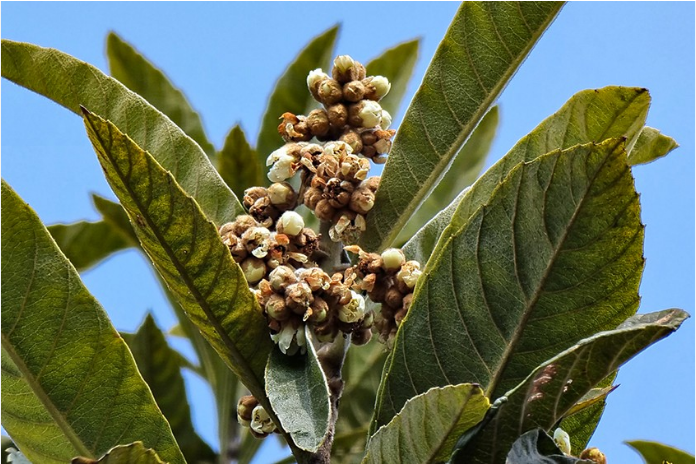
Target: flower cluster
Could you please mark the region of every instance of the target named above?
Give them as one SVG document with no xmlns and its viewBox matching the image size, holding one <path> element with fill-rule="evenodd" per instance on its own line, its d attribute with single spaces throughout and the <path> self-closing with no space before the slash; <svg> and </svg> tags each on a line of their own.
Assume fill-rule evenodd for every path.
<svg viewBox="0 0 696 464">
<path fill-rule="evenodd" d="M 266 410 L 261 406 L 256 398 L 250 395 L 240 397 L 237 407 L 237 419 L 240 424 L 245 427 L 249 427 L 251 434 L 257 438 L 262 438 L 274 432 L 278 431 L 277 427 L 270 417 Z"/>
<path fill-rule="evenodd" d="M 386 250 L 381 254 L 365 252 L 357 246 L 347 246 L 346 250 L 358 254 L 358 263 L 346 271 L 347 280 L 352 280 L 352 286 L 354 290 L 365 291 L 372 301 L 381 304 L 380 314 L 377 316 L 374 324 L 382 342 L 389 343 L 393 338 L 399 325 L 406 315 L 411 304 L 414 288 L 421 274 L 420 265 L 417 261 L 406 261 L 404 253 L 399 249 L 392 248 Z"/>
<path fill-rule="evenodd" d="M 286 181 L 301 170 L 301 185 L 298 201 L 304 203 L 321 220 L 330 222 L 334 225 L 328 233 L 334 242 L 355 243 L 366 225 L 365 215 L 373 208 L 379 177 L 367 178 L 370 167 L 370 159 L 377 163 L 385 163 L 395 131 L 387 129 L 392 120 L 390 114 L 382 109 L 378 102 L 389 91 L 390 85 L 387 79 L 381 76 L 365 77 L 365 67 L 348 56 L 340 56 L 335 59 L 331 77 L 319 69 L 310 72 L 307 82 L 311 94 L 324 107 L 313 111 L 307 116 L 284 113 L 278 131 L 287 144 L 270 154 L 266 162 L 270 169 L 268 176 L 271 181 L 278 183 Z M 320 143 L 309 143 L 313 137 Z"/>
</svg>

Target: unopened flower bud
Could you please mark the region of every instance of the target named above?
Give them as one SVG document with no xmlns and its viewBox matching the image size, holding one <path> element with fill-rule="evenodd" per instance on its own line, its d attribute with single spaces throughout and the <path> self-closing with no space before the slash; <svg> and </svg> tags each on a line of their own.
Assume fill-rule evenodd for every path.
<svg viewBox="0 0 696 464">
<path fill-rule="evenodd" d="M 245 426 L 249 426 L 252 419 L 253 413 L 254 408 L 259 404 L 255 397 L 249 395 L 240 397 L 237 407 L 237 415 L 238 421 L 241 425 Z"/>
<path fill-rule="evenodd" d="M 385 110 L 382 110 L 380 127 L 385 130 L 388 129 L 392 122 L 392 118 L 390 114 L 390 113 Z"/>
<path fill-rule="evenodd" d="M 343 97 L 346 101 L 351 102 L 357 102 L 363 99 L 365 92 L 365 87 L 361 81 L 351 81 L 343 85 Z"/>
<path fill-rule="evenodd" d="M 257 405 L 252 412 L 252 417 L 250 425 L 250 428 L 257 433 L 262 434 L 268 434 L 274 432 L 276 429 L 276 427 L 265 409 L 261 405 Z"/>
<path fill-rule="evenodd" d="M 397 280 L 403 282 L 409 289 L 413 289 L 422 273 L 420 269 L 420 264 L 416 261 L 408 261 L 401 266 L 401 269 L 397 272 L 396 276 Z"/>
<path fill-rule="evenodd" d="M 585 450 L 580 454 L 579 458 L 588 460 L 593 462 L 597 464 L 606 464 L 607 462 L 605 455 L 596 447 L 592 447 Z"/>
<path fill-rule="evenodd" d="M 365 70 L 364 66 L 347 55 L 340 55 L 334 61 L 334 65 L 332 71 L 333 78 L 342 83 L 357 80 L 361 80 L 365 78 Z"/>
<path fill-rule="evenodd" d="M 307 77 L 307 86 L 314 98 L 318 100 L 318 92 L 317 92 L 319 84 L 324 80 L 330 78 L 321 68 L 317 68 L 317 69 L 310 71 Z"/>
<path fill-rule="evenodd" d="M 322 200 L 322 194 L 321 190 L 315 187 L 309 187 L 305 192 L 303 198 L 303 202 L 308 208 L 312 210 L 316 209 L 317 204 Z"/>
<path fill-rule="evenodd" d="M 252 257 L 247 257 L 241 264 L 241 268 L 247 281 L 251 285 L 255 284 L 265 277 L 266 271 L 266 266 L 263 260 L 258 258 Z"/>
<path fill-rule="evenodd" d="M 328 119 L 331 127 L 341 129 L 348 123 L 348 110 L 346 106 L 342 103 L 338 103 L 327 107 L 327 113 Z"/>
<path fill-rule="evenodd" d="M 565 455 L 570 455 L 571 451 L 571 447 L 570 438 L 567 432 L 566 432 L 560 428 L 556 428 L 554 432 L 553 437 L 554 441 L 558 447 L 563 453 Z"/>
<path fill-rule="evenodd" d="M 400 249 L 390 248 L 381 253 L 382 263 L 382 268 L 387 272 L 394 272 L 398 271 L 405 262 L 405 257 L 403 253 Z"/>
<path fill-rule="evenodd" d="M 346 323 L 355 323 L 363 319 L 365 312 L 365 302 L 363 296 L 351 290 L 351 301 L 346 305 L 339 308 L 338 315 L 339 320 Z"/>
<path fill-rule="evenodd" d="M 285 211 L 278 220 L 276 224 L 276 228 L 281 234 L 285 234 L 289 236 L 295 236 L 299 234 L 304 227 L 304 221 L 301 215 L 293 211 Z"/>
<path fill-rule="evenodd" d="M 364 100 L 360 102 L 349 106 L 348 113 L 348 123 L 354 127 L 372 128 L 381 124 L 382 108 L 377 102 L 370 100 Z"/>
<path fill-rule="evenodd" d="M 371 328 L 374 323 L 374 312 L 371 310 L 366 313 L 362 323 L 360 327 L 367 329 Z"/>
<path fill-rule="evenodd" d="M 306 122 L 313 136 L 318 137 L 324 136 L 329 132 L 330 126 L 328 115 L 326 111 L 322 109 L 315 109 L 308 114 Z"/>
<path fill-rule="evenodd" d="M 328 200 L 322 198 L 316 205 L 315 210 L 315 214 L 320 220 L 327 221 L 331 221 L 335 215 L 336 209 L 329 204 Z"/>
<path fill-rule="evenodd" d="M 297 199 L 297 195 L 291 185 L 286 182 L 277 182 L 268 187 L 267 191 L 271 204 L 280 210 L 284 211 L 295 207 Z"/>
<path fill-rule="evenodd" d="M 393 308 L 398 308 L 402 307 L 403 303 L 403 299 L 404 295 L 395 287 L 391 287 L 386 291 L 384 300 L 387 305 Z"/>
<path fill-rule="evenodd" d="M 363 148 L 363 144 L 362 139 L 360 135 L 357 131 L 351 129 L 343 133 L 339 139 L 339 140 L 344 142 L 348 144 L 351 148 L 353 153 L 360 153 Z"/>
<path fill-rule="evenodd" d="M 374 207 L 375 194 L 367 188 L 362 188 L 358 187 L 352 194 L 349 206 L 352 210 L 358 213 L 362 214 L 366 214 Z"/>
<path fill-rule="evenodd" d="M 287 320 L 290 316 L 290 312 L 287 308 L 284 297 L 274 292 L 268 299 L 265 305 L 265 310 L 268 316 L 278 321 L 283 321 Z"/>
<path fill-rule="evenodd" d="M 293 270 L 288 266 L 281 265 L 275 268 L 269 275 L 268 279 L 271 287 L 274 291 L 279 292 L 283 292 L 288 285 L 298 282 Z"/>
<path fill-rule="evenodd" d="M 303 314 L 313 301 L 314 298 L 311 289 L 307 283 L 303 282 L 298 282 L 288 286 L 285 291 L 286 303 L 296 314 Z"/>
<path fill-rule="evenodd" d="M 330 285 L 330 276 L 320 268 L 316 267 L 312 268 L 304 269 L 299 269 L 296 273 L 299 278 L 308 284 L 312 292 L 318 292 L 321 290 L 327 290 Z"/>
<path fill-rule="evenodd" d="M 321 297 L 315 296 L 314 301 L 303 317 L 303 320 L 308 321 L 314 323 L 319 323 L 324 321 L 327 317 L 329 309 L 328 303 Z"/>
<path fill-rule="evenodd" d="M 382 76 L 370 76 L 363 80 L 366 88 L 365 97 L 366 98 L 377 101 L 384 97 L 389 91 L 391 87 L 391 84 L 386 77 Z"/>
<path fill-rule="evenodd" d="M 333 79 L 325 79 L 319 84 L 317 94 L 318 92 L 319 101 L 326 106 L 330 106 L 335 104 L 341 101 L 343 97 L 342 87 L 340 83 Z"/>
</svg>

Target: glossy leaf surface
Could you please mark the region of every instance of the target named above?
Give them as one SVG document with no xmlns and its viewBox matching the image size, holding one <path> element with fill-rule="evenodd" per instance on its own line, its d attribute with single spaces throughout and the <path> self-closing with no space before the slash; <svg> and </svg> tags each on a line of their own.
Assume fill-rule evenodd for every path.
<svg viewBox="0 0 696 464">
<path fill-rule="evenodd" d="M 389 81 L 391 85 L 389 93 L 379 101 L 380 106 L 387 111 L 395 118 L 406 90 L 407 85 L 412 75 L 415 64 L 418 57 L 418 52 L 420 43 L 418 39 L 410 41 L 407 41 L 387 50 L 378 57 L 365 64 L 367 76 L 376 76 L 380 75 L 386 77 Z"/>
<path fill-rule="evenodd" d="M 598 145 L 588 144 L 547 154 L 528 164 L 520 163 L 495 191 L 488 204 L 478 209 L 467 223 L 440 239 L 442 251 L 431 258 L 415 291 L 412 305 L 398 332 L 378 398 L 374 427 L 388 422 L 407 399 L 432 387 L 465 382 L 480 383 L 490 398 L 497 398 L 516 385 L 541 363 L 576 342 L 608 327 L 614 327 L 637 311 L 638 287 L 643 267 L 643 235 L 638 198 L 621 140 L 612 139 Z"/>
<path fill-rule="evenodd" d="M 105 312 L 82 284 L 74 268 L 61 253 L 36 215 L 3 180 L 2 199 L 2 424 L 31 462 L 66 463 L 75 456 L 98 457 L 117 444 L 141 440 L 171 463 L 183 463 L 184 459 L 165 420 L 140 374 L 126 345 L 111 324 Z"/>
<path fill-rule="evenodd" d="M 394 463 L 435 463 L 447 461 L 456 443 L 463 432 L 474 426 L 483 419 L 490 406 L 489 402 L 479 386 L 470 384 L 462 384 L 440 388 L 434 388 L 409 400 L 398 414 L 385 426 L 379 429 L 370 439 L 363 464 Z"/>
<path fill-rule="evenodd" d="M 266 370 L 266 388 L 270 403 L 279 418 L 282 429 L 289 433 L 295 445 L 306 451 L 315 452 L 323 442 L 328 431 L 330 411 L 329 392 L 326 378 L 322 370 L 311 342 L 311 330 L 306 328 L 305 333 L 307 337 L 307 354 L 288 356 L 275 347 L 272 352 Z"/>
<path fill-rule="evenodd" d="M 456 154 L 563 5 L 550 2 L 463 2 L 432 60 L 421 85 L 409 107 L 401 124 L 384 171 L 373 209 L 367 217 L 367 230 L 360 241 L 363 248 L 370 251 L 380 250 L 392 243 L 403 226 L 425 198 L 448 167 Z"/>
<path fill-rule="evenodd" d="M 167 116 L 200 146 L 211 159 L 215 156 L 215 149 L 206 136 L 200 116 L 192 107 L 181 90 L 175 87 L 165 74 L 142 55 L 136 49 L 112 31 L 107 38 L 107 55 L 111 75 L 131 90 L 144 98 L 153 106 Z"/>
<path fill-rule="evenodd" d="M 309 44 L 299 53 L 277 82 L 268 102 L 263 118 L 256 145 L 258 165 L 265 168 L 267 156 L 285 143 L 279 134 L 277 129 L 281 115 L 287 111 L 299 115 L 304 114 L 312 106 L 314 101 L 307 87 L 307 77 L 310 71 L 319 68 L 323 68 L 325 72 L 329 72 L 328 66 L 332 57 L 333 47 L 340 27 L 334 26 L 311 40 Z M 264 176 L 265 184 L 270 183 Z"/>
<path fill-rule="evenodd" d="M 2 39 L 2 77 L 49 98 L 81 116 L 80 104 L 109 120 L 136 143 L 151 154 L 163 168 L 169 171 L 185 192 L 194 198 L 209 219 L 220 225 L 231 220 L 244 211 L 238 200 L 217 173 L 202 149 L 175 124 L 141 97 L 128 89 L 124 85 L 92 66 L 58 50 Z"/>
<path fill-rule="evenodd" d="M 149 313 L 145 320 L 134 335 L 128 337 L 124 337 L 132 353 L 141 374 L 151 390 L 159 408 L 167 419 L 184 456 L 189 463 L 204 462 L 214 462 L 216 455 L 206 443 L 198 436 L 193 427 L 190 408 L 187 400 L 185 387 L 181 369 L 186 365 L 180 354 L 169 346 L 163 334 Z"/>
<path fill-rule="evenodd" d="M 581 398 L 600 381 L 645 348 L 675 331 L 688 316 L 684 311 L 674 309 L 633 316 L 613 330 L 599 333 L 584 340 L 536 368 L 525 381 L 505 395 L 508 399 L 500 408 L 495 416 L 452 462 L 472 464 L 504 462 L 503 454 L 523 432 L 539 427 L 547 431 Z"/>
<path fill-rule="evenodd" d="M 172 176 L 151 156 L 109 122 L 85 110 L 85 125 L 108 181 L 130 217 L 142 246 L 173 294 L 202 334 L 257 398 L 264 403 L 263 373 L 272 345 L 261 310 L 240 269 L 219 237 L 215 226 L 204 215 L 195 201 L 183 191 Z"/>
</svg>

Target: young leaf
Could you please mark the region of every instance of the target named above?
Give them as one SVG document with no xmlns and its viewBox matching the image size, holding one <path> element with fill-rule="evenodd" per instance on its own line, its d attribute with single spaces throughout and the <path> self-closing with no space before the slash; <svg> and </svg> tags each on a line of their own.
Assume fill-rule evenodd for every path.
<svg viewBox="0 0 696 464">
<path fill-rule="evenodd" d="M 171 463 L 185 463 L 168 425 L 141 376 L 126 345 L 111 324 L 105 312 L 84 287 L 72 265 L 65 259 L 36 215 L 3 180 L 2 185 L 2 322 L 2 424 L 26 456 L 33 462 L 65 463 L 75 456 L 97 457 L 119 443 L 141 440 Z"/>
<path fill-rule="evenodd" d="M 132 46 L 119 37 L 116 33 L 110 32 L 107 38 L 107 55 L 111 75 L 131 90 L 144 98 L 153 106 L 167 116 L 200 146 L 212 160 L 215 154 L 215 149 L 206 136 L 199 114 L 193 109 L 182 91 L 175 87 L 163 72 L 151 63 Z"/>
<path fill-rule="evenodd" d="M 329 392 L 326 378 L 319 363 L 311 338 L 311 329 L 305 327 L 307 351 L 305 355 L 298 354 L 291 356 L 283 354 L 277 346 L 272 351 L 265 374 L 267 394 L 271 405 L 280 420 L 279 426 L 289 434 L 295 444 L 303 450 L 311 452 L 317 451 L 326 438 L 330 420 L 330 409 Z"/>
<path fill-rule="evenodd" d="M 257 156 L 255 151 L 249 144 L 246 139 L 244 132 L 240 126 L 236 125 L 232 129 L 227 136 L 222 150 L 217 155 L 218 171 L 223 179 L 239 198 L 243 197 L 244 192 L 247 188 L 264 184 L 265 180 L 261 166 L 256 161 Z"/>
<path fill-rule="evenodd" d="M 402 43 L 390 49 L 386 50 L 383 54 L 366 64 L 366 74 L 369 76 L 375 76 L 380 75 L 386 77 L 389 81 L 391 85 L 389 93 L 379 102 L 381 107 L 387 111 L 393 116 L 395 116 L 405 93 L 407 85 L 412 75 L 418 55 L 420 41 L 417 39 Z"/>
<path fill-rule="evenodd" d="M 409 398 L 434 386 L 471 382 L 482 384 L 488 397 L 495 398 L 512 388 L 534 368 L 559 351 L 607 327 L 613 327 L 636 311 L 639 299 L 638 289 L 644 261 L 642 254 L 643 235 L 638 198 L 621 140 L 612 139 L 600 144 L 588 144 L 549 153 L 530 163 L 520 163 L 499 186 L 488 204 L 478 209 L 467 223 L 447 236 L 441 252 L 429 261 L 421 281 L 416 287 L 412 305 L 398 332 L 379 393 L 374 426 L 379 426 L 389 421 Z"/>
<path fill-rule="evenodd" d="M 171 426 L 172 431 L 187 462 L 194 463 L 201 461 L 213 462 L 216 456 L 210 447 L 198 436 L 193 427 L 189 405 L 186 399 L 186 391 L 181 370 L 183 366 L 181 355 L 169 346 L 163 334 L 149 313 L 145 320 L 136 333 L 132 336 L 125 338 L 143 378 L 150 388 L 159 407 Z"/>
<path fill-rule="evenodd" d="M 673 150 L 679 147 L 678 143 L 670 137 L 663 135 L 659 130 L 646 126 L 641 131 L 638 138 L 630 152 L 628 158 L 630 165 L 645 164 L 665 156 Z"/>
<path fill-rule="evenodd" d="M 412 237 L 429 221 L 439 212 L 447 207 L 458 195 L 463 190 L 471 185 L 478 177 L 485 163 L 486 158 L 494 138 L 498 124 L 498 107 L 494 106 L 483 118 L 463 147 L 457 154 L 449 169 L 435 188 L 411 218 L 398 236 L 397 243 L 404 243 Z"/>
<path fill-rule="evenodd" d="M 297 56 L 277 82 L 268 102 L 268 106 L 264 114 L 256 145 L 256 149 L 259 166 L 266 167 L 266 159 L 271 152 L 283 145 L 283 141 L 279 134 L 277 129 L 281 115 L 286 112 L 298 114 L 304 114 L 312 105 L 313 100 L 307 89 L 307 77 L 309 72 L 317 68 L 325 68 L 329 65 L 338 31 L 340 26 L 334 26 L 312 40 Z"/>
<path fill-rule="evenodd" d="M 538 427 L 548 430 L 581 398 L 600 381 L 645 348 L 675 331 L 688 316 L 684 311 L 673 309 L 633 316 L 613 330 L 599 333 L 578 343 L 539 366 L 519 385 L 505 394 L 507 400 L 498 410 L 494 417 L 466 447 L 459 451 L 453 463 L 479 464 L 500 462 L 502 456 L 522 433 Z M 577 453 L 583 450 L 572 450 Z"/>
<path fill-rule="evenodd" d="M 667 462 L 671 464 L 694 464 L 695 460 L 694 456 L 675 448 L 661 443 L 641 440 L 636 440 L 624 442 L 638 452 L 645 461 L 646 464 L 663 464 Z"/>
<path fill-rule="evenodd" d="M 650 103 L 649 93 L 644 89 L 611 86 L 599 89 L 584 90 L 576 94 L 555 113 L 542 122 L 531 132 L 520 140 L 507 154 L 476 181 L 469 195 L 460 194 L 450 205 L 419 231 L 404 247 L 404 251 L 409 259 L 415 259 L 424 264 L 435 252 L 437 241 L 446 227 L 451 221 L 453 229 L 464 224 L 478 207 L 487 202 L 494 190 L 516 164 L 523 161 L 531 161 L 540 156 L 557 149 L 566 149 L 578 144 L 602 141 L 609 138 L 626 137 L 629 141 L 636 140 L 646 118 Z"/>
<path fill-rule="evenodd" d="M 81 457 L 74 458 L 70 464 L 166 464 L 160 458 L 154 450 L 145 447 L 142 442 L 138 441 L 127 445 L 120 445 L 113 448 L 98 460 Z"/>
<path fill-rule="evenodd" d="M 56 224 L 48 227 L 49 231 L 61 250 L 78 271 L 83 271 L 95 265 L 115 253 L 132 246 L 125 238 L 108 223 L 103 221 L 93 222 L 80 221 L 72 224 Z"/>
<path fill-rule="evenodd" d="M 85 125 L 107 179 L 135 226 L 141 245 L 178 301 L 206 339 L 259 400 L 267 404 L 263 387 L 263 373 L 272 345 L 261 310 L 240 268 L 233 260 L 227 248 L 219 238 L 216 227 L 205 217 L 195 200 L 184 192 L 171 175 L 149 153 L 144 151 L 112 124 L 84 109 Z"/>
<path fill-rule="evenodd" d="M 200 147 L 177 126 L 140 96 L 127 89 L 124 85 L 94 67 L 60 51 L 3 39 L 1 63 L 3 77 L 49 98 L 81 116 L 80 105 L 84 105 L 109 120 L 141 147 L 149 152 L 166 170 L 170 171 L 182 189 L 195 199 L 209 219 L 220 225 L 245 212 L 242 206 L 217 173 Z"/>
<path fill-rule="evenodd" d="M 521 2 L 511 3 L 489 2 L 463 2 L 435 55 L 400 127 L 383 173 L 374 208 L 367 217 L 367 231 L 362 235 L 361 244 L 364 249 L 371 251 L 381 250 L 392 243 L 403 226 L 434 186 L 480 120 L 561 8 L 562 3 L 546 2 Z"/>
<path fill-rule="evenodd" d="M 490 407 L 490 403 L 479 386 L 470 384 L 461 384 L 439 388 L 434 388 L 407 401 L 401 411 L 389 423 L 378 430 L 370 439 L 363 464 L 394 463 L 407 463 L 416 462 L 425 464 L 442 462 L 448 459 L 459 437 L 467 430 L 481 421 Z"/>
<path fill-rule="evenodd" d="M 506 458 L 506 462 L 517 464 L 592 464 L 592 461 L 581 460 L 571 456 L 565 456 L 557 447 L 552 438 L 545 433 L 543 429 L 535 429 L 527 432 L 520 436 L 513 444 Z"/>
</svg>

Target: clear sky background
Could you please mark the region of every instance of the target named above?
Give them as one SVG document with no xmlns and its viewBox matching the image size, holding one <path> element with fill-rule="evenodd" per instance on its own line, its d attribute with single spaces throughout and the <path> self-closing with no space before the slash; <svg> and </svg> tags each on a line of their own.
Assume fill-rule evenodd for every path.
<svg viewBox="0 0 696 464">
<path fill-rule="evenodd" d="M 167 73 L 202 116 L 210 140 L 220 149 L 228 129 L 240 121 L 250 140 L 255 140 L 268 95 L 286 66 L 311 38 L 337 23 L 342 24 L 336 52 L 366 62 L 399 42 L 421 37 L 421 54 L 405 101 L 395 119 L 396 127 L 459 3 L 391 3 L 371 2 L 349 3 L 165 3 L 66 3 L 2 2 L 1 37 L 61 49 L 108 72 L 104 39 L 112 29 Z M 667 157 L 634 170 L 646 230 L 645 251 L 647 262 L 641 288 L 641 313 L 677 306 L 694 315 L 694 2 L 623 3 L 570 3 L 565 7 L 500 97 L 501 124 L 487 164 L 495 162 L 517 141 L 579 90 L 613 85 L 648 87 L 654 100 L 646 123 L 675 138 L 682 146 Z M 48 224 L 99 219 L 89 200 L 90 191 L 115 199 L 104 179 L 80 119 L 51 101 L 2 80 L 2 175 Z M 617 382 L 622 385 L 609 397 L 605 415 L 591 443 L 604 451 L 611 463 L 638 463 L 642 460 L 621 441 L 635 439 L 658 440 L 694 453 L 694 321 L 690 318 L 677 333 L 647 350 L 621 369 Z M 125 251 L 82 275 L 88 288 L 100 300 L 119 330 L 134 331 L 150 309 L 161 327 L 168 330 L 176 322 L 145 259 L 134 251 Z M 186 376 L 196 428 L 217 449 L 212 397 L 202 381 L 192 374 Z M 256 462 L 270 462 L 281 457 L 274 439 Z"/>
</svg>

